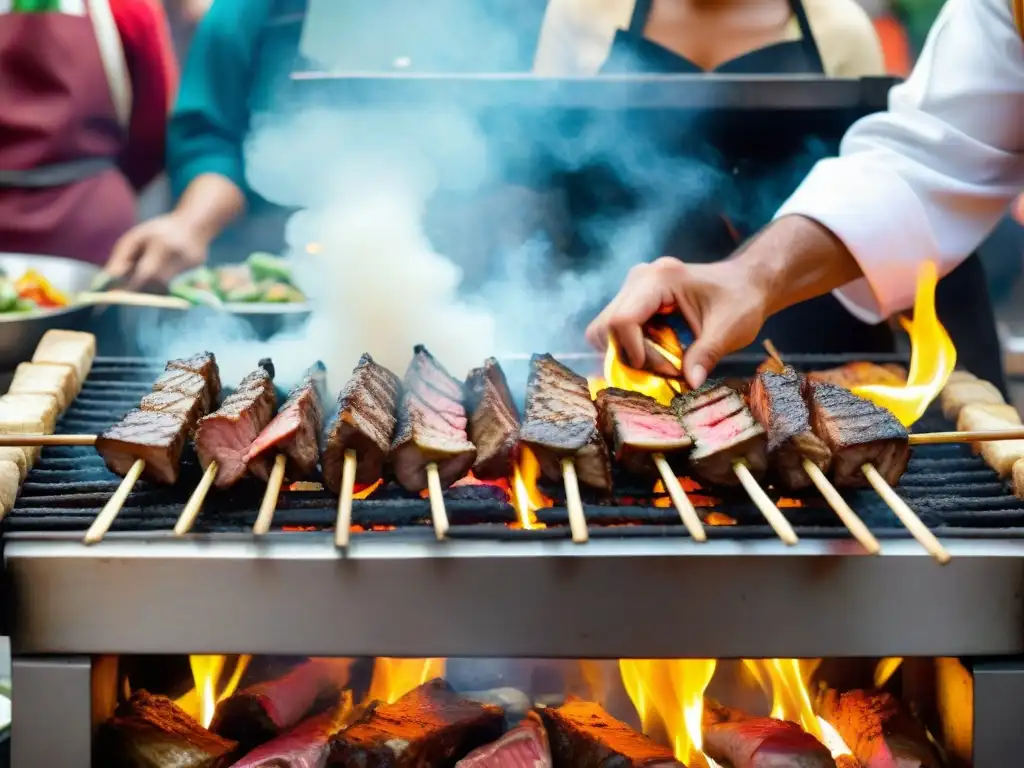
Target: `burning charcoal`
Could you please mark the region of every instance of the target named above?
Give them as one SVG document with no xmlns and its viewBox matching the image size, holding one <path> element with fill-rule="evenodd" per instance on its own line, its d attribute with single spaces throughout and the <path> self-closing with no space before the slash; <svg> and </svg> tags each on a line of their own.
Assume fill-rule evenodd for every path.
<svg viewBox="0 0 1024 768">
<path fill-rule="evenodd" d="M 809 459 L 823 471 L 827 471 L 831 460 L 829 447 L 811 430 L 809 410 L 803 398 L 804 379 L 792 368 L 787 366 L 781 373 L 761 372 L 752 381 L 749 398 L 750 410 L 758 422 L 766 429 L 768 438 L 767 449 L 772 468 L 783 487 L 793 491 L 811 486 L 811 480 L 802 465 L 804 457 Z"/>
<path fill-rule="evenodd" d="M 837 768 L 829 749 L 795 723 L 769 718 L 755 718 L 733 709 L 706 702 L 703 719 L 703 749 L 708 756 L 733 768 Z"/>
<path fill-rule="evenodd" d="M 391 704 L 380 704 L 368 710 L 362 718 L 333 738 L 328 766 L 361 766 L 365 768 L 418 768 L 425 765 L 434 768 L 451 768 L 472 750 L 500 738 L 505 717 L 499 708 L 472 702 L 456 694 L 443 680 L 430 681 L 414 689 Z"/>
<path fill-rule="evenodd" d="M 329 751 L 331 739 L 344 725 L 352 712 L 351 694 L 347 693 L 342 704 L 330 711 L 306 720 L 288 731 L 246 754 L 245 758 L 234 764 L 233 768 L 322 768 L 325 764 Z"/>
<path fill-rule="evenodd" d="M 396 412 L 401 386 L 397 376 L 373 360 L 369 354 L 364 354 L 339 396 L 337 415 L 328 427 L 321 461 L 325 487 L 336 494 L 340 494 L 344 455 L 347 448 L 355 451 L 357 460 L 356 483 L 363 485 L 372 484 L 382 477 L 384 464 L 396 425 Z"/>
<path fill-rule="evenodd" d="M 318 659 L 305 662 L 278 679 L 257 684 L 235 693 L 219 704 L 210 727 L 212 732 L 237 742 L 247 750 L 265 742 L 292 728 L 312 713 L 336 702 L 343 686 L 347 683 L 350 661 L 341 659 Z"/>
<path fill-rule="evenodd" d="M 183 416 L 173 413 L 133 410 L 120 421 L 97 437 L 95 446 L 110 470 L 123 477 L 138 458 L 146 461 L 143 477 L 152 482 L 169 485 L 176 483 L 179 477 L 181 456 L 187 437 L 187 426 Z"/>
<path fill-rule="evenodd" d="M 500 707 L 504 711 L 507 723 L 518 723 L 528 714 L 532 706 L 531 698 L 521 690 L 509 687 L 503 687 L 480 691 L 466 692 L 462 695 L 469 699 L 481 703 Z M 450 679 L 452 668 L 450 664 L 448 674 Z"/>
<path fill-rule="evenodd" d="M 767 442 L 764 428 L 756 422 L 739 394 L 718 381 L 709 381 L 698 389 L 675 398 L 672 406 L 696 446 L 690 457 L 694 472 L 702 479 L 712 483 L 724 485 L 737 485 L 739 481 L 733 470 L 733 463 L 743 460 L 756 478 L 763 476 L 767 468 Z"/>
<path fill-rule="evenodd" d="M 573 457 L 579 481 L 603 491 L 610 491 L 612 487 L 611 466 L 607 447 L 598 429 L 596 408 L 590 396 L 589 387 L 585 379 L 557 361 L 550 354 L 532 356 L 531 371 L 527 385 L 525 416 L 520 432 L 520 440 L 532 448 L 538 459 L 544 476 L 553 481 L 562 482 L 562 473 L 560 460 L 565 457 Z"/>
<path fill-rule="evenodd" d="M 271 377 L 264 368 L 258 368 L 242 380 L 237 390 L 226 398 L 218 410 L 200 420 L 196 430 L 195 443 L 201 466 L 205 470 L 213 460 L 218 462 L 218 468 L 215 484 L 218 488 L 228 488 L 246 474 L 248 466 L 245 457 L 254 441 L 273 416 L 276 403 L 276 394 Z"/>
<path fill-rule="evenodd" d="M 570 697 L 561 707 L 540 709 L 540 715 L 546 727 L 551 746 L 554 768 L 686 768 L 682 763 L 674 759 L 672 751 L 610 716 L 599 704 Z"/>
<path fill-rule="evenodd" d="M 476 456 L 476 449 L 466 436 L 467 417 L 463 402 L 463 386 L 450 376 L 423 346 L 417 346 L 403 383 L 404 393 L 398 409 L 398 421 L 391 448 L 390 462 L 397 480 L 407 491 L 418 492 L 427 489 L 426 466 L 432 462 L 437 463 L 442 487 L 447 487 L 470 471 Z"/>
<path fill-rule="evenodd" d="M 847 488 L 866 487 L 868 483 L 861 469 L 865 463 L 873 464 L 889 484 L 896 485 L 907 468 L 911 453 L 906 430 L 891 412 L 843 388 L 831 384 L 809 382 L 805 392 L 810 407 L 811 421 L 814 431 L 829 446 L 833 456 L 832 468 L 836 487 Z"/>
<path fill-rule="evenodd" d="M 488 358 L 482 367 L 471 371 L 466 381 L 466 398 L 470 415 L 468 431 L 471 440 L 478 450 L 473 469 L 474 475 L 480 479 L 497 479 L 511 477 L 519 433 L 520 418 L 509 389 L 505 375 L 496 359 Z"/>
<path fill-rule="evenodd" d="M 497 741 L 477 749 L 456 764 L 458 768 L 552 768 L 553 764 L 546 732 L 542 723 L 536 713 L 531 712 L 521 724 L 508 732 Z"/>
<path fill-rule="evenodd" d="M 97 738 L 98 764 L 112 768 L 223 768 L 231 765 L 237 745 L 204 729 L 169 699 L 140 690 L 134 693 L 129 701 L 122 705 L 111 719 L 102 726 Z"/>
<path fill-rule="evenodd" d="M 860 763 L 863 768 L 889 768 L 894 765 L 903 768 L 938 768 L 940 762 L 931 745 L 924 728 L 891 694 L 879 691 L 854 690 L 841 694 L 829 690 L 822 699 L 821 714 L 838 732 Z"/>
<path fill-rule="evenodd" d="M 177 359 L 167 362 L 166 370 L 176 369 L 190 372 L 200 375 L 207 383 L 209 395 L 209 402 L 211 406 L 219 401 L 222 388 L 218 365 L 214 355 L 209 352 L 202 352 L 185 359 Z"/>
<path fill-rule="evenodd" d="M 864 361 L 858 361 L 835 368 L 809 373 L 808 377 L 811 381 L 831 384 L 848 389 L 858 386 L 871 385 L 905 386 L 907 381 L 907 370 L 898 365 L 881 365 Z"/>
<path fill-rule="evenodd" d="M 693 443 L 682 424 L 671 409 L 662 405 L 652 398 L 643 394 L 610 387 L 599 392 L 596 402 L 600 430 L 609 444 L 613 447 L 615 458 L 627 471 L 638 474 L 658 475 L 658 471 L 651 458 L 654 453 L 663 453 L 674 466 L 682 466 Z"/>
<path fill-rule="evenodd" d="M 291 392 L 278 413 L 262 431 L 250 447 L 245 457 L 253 474 L 265 481 L 269 478 L 272 459 L 271 451 L 284 454 L 287 458 L 285 477 L 289 482 L 316 479 L 319 454 L 319 442 L 323 424 L 323 405 L 326 387 L 326 369 L 322 362 L 318 362 L 306 372 L 302 380 Z"/>
<path fill-rule="evenodd" d="M 187 432 L 191 432 L 199 420 L 205 413 L 203 396 L 199 394 L 191 395 L 171 390 L 163 390 L 150 393 L 141 399 L 138 410 L 145 411 L 172 414 L 179 416 L 185 423 Z"/>
</svg>

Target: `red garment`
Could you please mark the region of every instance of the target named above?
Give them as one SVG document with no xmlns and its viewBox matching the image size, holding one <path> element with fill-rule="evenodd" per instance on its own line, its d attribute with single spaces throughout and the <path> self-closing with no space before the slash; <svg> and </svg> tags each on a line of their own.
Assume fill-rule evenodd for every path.
<svg viewBox="0 0 1024 768">
<path fill-rule="evenodd" d="M 0 251 L 54 254 L 104 264 L 116 240 L 135 223 L 135 192 L 153 180 L 163 167 L 166 120 L 177 75 L 163 7 L 155 0 L 108 0 L 121 39 L 132 90 L 132 108 L 127 133 L 119 123 L 91 18 L 64 13 L 12 13 L 0 15 L 0 170 L 24 170 L 87 158 L 111 158 L 117 166 L 66 186 L 35 189 L 0 187 Z"/>
<path fill-rule="evenodd" d="M 909 38 L 905 29 L 899 20 L 890 14 L 874 18 L 874 25 L 882 46 L 886 69 L 889 74 L 901 77 L 907 77 L 912 67 L 912 59 Z"/>
</svg>

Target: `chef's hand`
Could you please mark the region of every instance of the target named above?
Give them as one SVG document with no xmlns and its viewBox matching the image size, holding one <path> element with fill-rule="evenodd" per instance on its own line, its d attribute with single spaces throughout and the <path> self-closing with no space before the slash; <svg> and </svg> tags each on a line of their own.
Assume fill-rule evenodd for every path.
<svg viewBox="0 0 1024 768">
<path fill-rule="evenodd" d="M 115 246 L 110 259 L 104 269 L 118 286 L 135 291 L 163 289 L 178 274 L 203 264 L 207 258 L 208 242 L 197 231 L 174 213 L 169 213 L 141 223 L 122 236 Z"/>
<path fill-rule="evenodd" d="M 587 339 L 600 350 L 606 348 L 610 335 L 616 339 L 632 367 L 644 369 L 643 325 L 666 308 L 678 308 L 693 332 L 695 338 L 684 354 L 683 375 L 692 387 L 700 387 L 722 356 L 753 343 L 767 316 L 768 301 L 763 284 L 758 284 L 743 262 L 736 260 L 690 265 L 671 257 L 663 257 L 651 263 L 632 267 L 620 292 L 587 329 Z"/>
</svg>

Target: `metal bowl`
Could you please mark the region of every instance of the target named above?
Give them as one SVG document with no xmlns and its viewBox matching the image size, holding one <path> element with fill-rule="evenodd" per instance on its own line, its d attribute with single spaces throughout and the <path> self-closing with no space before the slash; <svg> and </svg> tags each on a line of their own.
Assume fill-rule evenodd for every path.
<svg viewBox="0 0 1024 768">
<path fill-rule="evenodd" d="M 55 309 L 41 309 L 27 313 L 0 313 L 0 370 L 11 370 L 19 363 L 30 359 L 41 337 L 47 330 L 56 329 L 81 330 L 87 325 L 93 310 L 91 306 L 73 304 L 67 307 Z M 10 253 L 0 253 L 0 266 L 12 279 L 16 279 L 27 270 L 34 269 L 44 276 L 55 288 L 67 294 L 74 294 L 87 291 L 100 271 L 99 267 L 88 263 L 60 257 Z"/>
</svg>

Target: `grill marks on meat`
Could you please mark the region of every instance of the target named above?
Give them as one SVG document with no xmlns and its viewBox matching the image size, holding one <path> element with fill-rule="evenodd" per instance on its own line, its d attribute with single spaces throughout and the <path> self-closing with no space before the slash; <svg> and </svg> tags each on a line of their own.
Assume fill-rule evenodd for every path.
<svg viewBox="0 0 1024 768">
<path fill-rule="evenodd" d="M 245 459 L 254 475 L 265 481 L 269 478 L 272 457 L 271 451 L 285 455 L 287 459 L 285 476 L 288 481 L 311 480 L 317 476 L 320 437 L 323 427 L 323 404 L 326 385 L 326 369 L 322 362 L 318 362 L 308 370 L 302 380 L 290 393 L 278 413 L 262 431 L 250 447 Z"/>
<path fill-rule="evenodd" d="M 531 359 L 531 372 L 528 380 L 524 421 L 520 430 L 520 440 L 530 446 L 538 458 L 543 474 L 549 479 L 559 481 L 562 476 L 560 460 L 565 457 L 573 457 L 578 478 L 585 484 L 603 491 L 610 491 L 612 487 L 611 468 L 608 450 L 598 428 L 596 407 L 590 396 L 589 387 L 585 379 L 557 361 L 550 355 L 534 355 Z"/>
<path fill-rule="evenodd" d="M 463 401 L 462 385 L 451 377 L 422 345 L 417 345 L 403 383 L 404 392 L 398 410 L 397 425 L 391 448 L 390 463 L 398 482 L 409 492 L 418 492 L 427 488 L 426 466 L 433 461 L 437 464 L 442 487 L 447 487 L 467 473 L 472 466 L 476 456 L 476 449 L 467 436 L 467 416 Z"/>
<path fill-rule="evenodd" d="M 191 432 L 198 421 L 205 413 L 203 403 L 204 399 L 201 394 L 192 395 L 170 390 L 163 390 L 150 393 L 140 400 L 139 410 L 171 414 L 181 417 L 185 424 L 187 432 Z"/>
<path fill-rule="evenodd" d="M 166 366 L 167 370 L 177 369 L 199 374 L 207 383 L 209 390 L 210 404 L 215 403 L 219 401 L 222 388 L 218 365 L 213 354 L 209 352 L 202 352 L 188 358 L 172 360 Z"/>
<path fill-rule="evenodd" d="M 890 485 L 896 485 L 908 466 L 910 453 L 907 431 L 891 412 L 841 387 L 826 383 L 809 382 L 805 392 L 809 406 L 814 431 L 829 447 L 833 455 L 832 468 L 835 484 L 843 488 L 864 487 L 868 485 L 861 468 L 865 463 L 873 464 Z"/>
<path fill-rule="evenodd" d="M 152 482 L 170 485 L 177 482 L 180 471 L 180 460 L 187 436 L 186 422 L 179 414 L 137 410 L 132 410 L 120 421 L 97 437 L 96 448 L 110 470 L 121 476 L 125 476 L 136 460 L 141 459 L 146 463 L 143 477 Z"/>
<path fill-rule="evenodd" d="M 521 724 L 509 731 L 497 741 L 477 749 L 457 763 L 457 768 L 552 768 L 553 764 L 546 732 L 536 712 L 530 712 Z"/>
<path fill-rule="evenodd" d="M 500 708 L 470 701 L 457 694 L 442 680 L 433 680 L 417 687 L 391 704 L 379 704 L 367 711 L 362 718 L 333 738 L 327 766 L 359 766 L 363 768 L 420 768 L 427 765 L 436 768 L 451 768 L 472 750 L 500 738 L 505 716 Z"/>
<path fill-rule="evenodd" d="M 938 768 L 940 762 L 933 749 L 923 726 L 890 694 L 878 691 L 853 690 L 840 695 L 835 691 L 828 691 L 822 699 L 821 714 L 840 734 L 863 768 Z"/>
<path fill-rule="evenodd" d="M 781 373 L 767 372 L 759 373 L 752 382 L 749 397 L 750 410 L 755 418 L 767 431 L 767 449 L 774 473 L 784 487 L 793 490 L 805 488 L 812 484 L 802 465 L 804 457 L 809 459 L 823 471 L 827 471 L 831 460 L 831 450 L 811 429 L 809 410 L 803 396 L 804 378 L 788 365 Z"/>
<path fill-rule="evenodd" d="M 767 468 L 767 441 L 764 428 L 755 420 L 739 394 L 718 381 L 709 381 L 698 389 L 673 399 L 672 407 L 696 446 L 690 457 L 694 472 L 703 480 L 723 485 L 737 485 L 739 481 L 733 470 L 733 463 L 743 460 L 756 478 L 763 476 Z"/>
<path fill-rule="evenodd" d="M 356 483 L 367 486 L 382 477 L 385 462 L 397 422 L 396 413 L 401 390 L 401 383 L 397 376 L 386 368 L 376 363 L 369 354 L 364 354 L 339 396 L 336 415 L 327 430 L 322 458 L 323 481 L 326 487 L 336 494 L 340 493 L 345 450 L 355 450 L 357 460 Z"/>
<path fill-rule="evenodd" d="M 246 474 L 248 466 L 245 458 L 253 442 L 272 417 L 276 404 L 276 394 L 271 377 L 265 369 L 258 368 L 243 379 L 236 391 L 227 397 L 217 411 L 201 419 L 197 426 L 195 442 L 201 466 L 205 470 L 213 460 L 218 462 L 218 468 L 215 486 L 219 488 L 230 487 Z"/>
<path fill-rule="evenodd" d="M 674 466 L 681 465 L 693 442 L 671 408 L 662 405 L 652 398 L 643 394 L 616 388 L 606 388 L 598 394 L 596 404 L 600 431 L 611 446 L 616 460 L 630 472 L 641 474 L 659 474 L 651 458 L 653 453 L 664 453 Z"/>
<path fill-rule="evenodd" d="M 153 392 L 172 391 L 202 397 L 204 412 L 208 412 L 215 402 L 206 380 L 202 375 L 188 370 L 167 368 L 154 383 Z"/>
<path fill-rule="evenodd" d="M 496 359 L 488 358 L 482 367 L 471 371 L 466 382 L 466 396 L 469 415 L 468 436 L 478 450 L 473 469 L 474 475 L 480 479 L 492 479 L 507 478 L 511 475 L 518 442 L 520 419 L 509 389 L 505 375 Z"/>
<path fill-rule="evenodd" d="M 795 723 L 769 718 L 755 718 L 733 709 L 706 703 L 702 727 L 704 752 L 717 762 L 724 763 L 734 768 L 837 768 L 829 749 Z"/>
<path fill-rule="evenodd" d="M 686 768 L 674 758 L 672 751 L 610 716 L 599 704 L 571 698 L 562 707 L 541 709 L 540 714 L 548 733 L 555 768 Z"/>
</svg>

